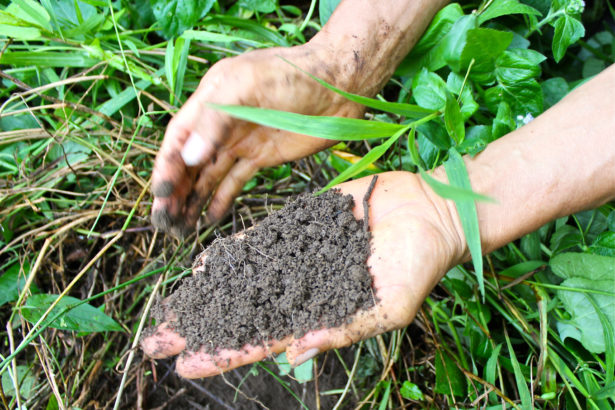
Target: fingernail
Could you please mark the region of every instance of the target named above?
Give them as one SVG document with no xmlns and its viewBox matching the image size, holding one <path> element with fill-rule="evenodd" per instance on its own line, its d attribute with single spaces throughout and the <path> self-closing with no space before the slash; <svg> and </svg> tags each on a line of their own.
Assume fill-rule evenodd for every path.
<svg viewBox="0 0 615 410">
<path fill-rule="evenodd" d="M 207 145 L 204 138 L 194 131 L 190 135 L 183 148 L 181 152 L 181 155 L 184 161 L 187 166 L 194 166 L 198 165 L 202 163 L 207 154 Z"/>
<path fill-rule="evenodd" d="M 320 352 L 318 348 L 312 348 L 297 356 L 295 359 L 292 367 L 296 367 L 313 358 L 319 354 Z"/>
</svg>

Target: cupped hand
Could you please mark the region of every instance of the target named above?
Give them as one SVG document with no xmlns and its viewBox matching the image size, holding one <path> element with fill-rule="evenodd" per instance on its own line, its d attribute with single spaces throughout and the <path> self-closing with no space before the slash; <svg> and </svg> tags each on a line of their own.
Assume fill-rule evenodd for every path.
<svg viewBox="0 0 615 410">
<path fill-rule="evenodd" d="M 331 65 L 334 59 L 325 48 L 308 44 L 301 46 L 258 50 L 222 60 L 211 67 L 194 93 L 169 123 L 153 169 L 152 189 L 154 196 L 152 219 L 156 227 L 179 236 L 191 230 L 200 216 L 204 206 L 208 204 L 206 220 L 211 223 L 222 217 L 244 185 L 260 168 L 302 158 L 333 145 L 334 141 L 305 136 L 261 126 L 232 118 L 208 107 L 208 103 L 245 105 L 315 115 L 358 117 L 363 113 L 363 108 L 326 89 L 308 76 L 283 60 L 287 60 L 330 83 L 340 85 L 343 75 Z"/>
<path fill-rule="evenodd" d="M 142 341 L 142 348 L 147 355 L 154 358 L 162 358 L 183 353 L 177 360 L 177 371 L 182 377 L 195 378 L 212 376 L 239 366 L 259 361 L 272 354 L 286 351 L 289 362 L 293 365 L 297 365 L 319 353 L 329 349 L 343 347 L 384 332 L 406 326 L 412 321 L 423 301 L 448 269 L 466 257 L 465 244 L 454 206 L 435 195 L 417 175 L 404 172 L 389 172 L 380 175 L 370 199 L 369 225 L 372 236 L 372 253 L 367 263 L 372 277 L 377 304 L 368 310 L 357 312 L 350 323 L 340 327 L 310 331 L 300 338 L 294 339 L 289 331 L 289 337 L 257 346 L 246 346 L 239 350 L 221 349 L 214 356 L 203 351 L 191 352 L 185 351 L 185 340 L 173 331 L 168 322 L 159 325 L 151 335 Z M 353 195 L 356 205 L 354 211 L 356 218 L 363 218 L 362 200 L 372 178 L 368 177 L 339 185 L 341 193 Z"/>
</svg>

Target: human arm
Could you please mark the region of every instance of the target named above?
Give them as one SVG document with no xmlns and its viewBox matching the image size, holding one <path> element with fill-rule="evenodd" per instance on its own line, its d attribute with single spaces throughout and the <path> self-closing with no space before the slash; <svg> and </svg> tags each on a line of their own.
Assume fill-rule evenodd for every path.
<svg viewBox="0 0 615 410">
<path fill-rule="evenodd" d="M 247 181 L 261 168 L 301 158 L 331 146 L 334 142 L 259 126 L 231 118 L 208 107 L 208 103 L 249 105 L 312 115 L 359 117 L 365 112 L 363 108 L 326 89 L 278 57 L 282 57 L 307 71 L 344 90 L 373 97 L 389 78 L 400 61 L 416 42 L 435 14 L 447 1 L 441 0 L 393 0 L 385 2 L 373 2 L 366 0 L 343 0 L 325 26 L 308 44 L 295 47 L 258 50 L 222 60 L 210 68 L 194 93 L 170 122 L 155 163 L 152 179 L 153 202 L 152 217 L 154 226 L 177 235 L 183 235 L 194 227 L 204 207 L 208 203 L 207 222 L 215 222 L 221 218 Z"/>
</svg>

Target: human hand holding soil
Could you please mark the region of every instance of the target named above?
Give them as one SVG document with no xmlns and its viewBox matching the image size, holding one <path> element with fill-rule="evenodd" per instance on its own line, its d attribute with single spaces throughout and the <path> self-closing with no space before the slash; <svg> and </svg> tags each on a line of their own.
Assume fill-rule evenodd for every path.
<svg viewBox="0 0 615 410">
<path fill-rule="evenodd" d="M 201 349 L 197 352 L 186 352 L 186 340 L 172 331 L 168 323 L 163 323 L 148 337 L 141 342 L 146 355 L 156 358 L 168 357 L 184 352 L 177 360 L 177 372 L 184 377 L 194 378 L 211 376 L 233 368 L 260 360 L 272 354 L 286 350 L 288 361 L 296 365 L 323 351 L 348 345 L 384 332 L 405 326 L 411 322 L 424 299 L 446 271 L 465 256 L 465 246 L 452 205 L 438 197 L 415 175 L 403 172 L 391 172 L 380 175 L 370 200 L 369 221 L 372 238 L 372 253 L 367 263 L 373 280 L 373 289 L 377 303 L 373 308 L 355 314 L 351 323 L 335 328 L 311 331 L 296 340 L 292 335 L 257 346 L 246 346 L 237 350 L 221 349 L 214 356 Z M 340 185 L 341 192 L 352 195 L 355 199 L 354 215 L 358 218 L 363 218 L 362 200 L 370 182 L 370 177 Z M 173 316 L 166 319 L 172 322 Z"/>
</svg>

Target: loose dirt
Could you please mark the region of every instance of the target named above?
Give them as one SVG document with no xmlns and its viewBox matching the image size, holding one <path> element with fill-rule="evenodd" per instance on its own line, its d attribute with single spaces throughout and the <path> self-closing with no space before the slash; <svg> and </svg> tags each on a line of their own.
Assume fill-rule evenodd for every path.
<svg viewBox="0 0 615 410">
<path fill-rule="evenodd" d="M 202 348 L 211 354 L 220 348 L 239 349 L 247 343 L 255 345 L 274 339 L 280 339 L 291 334 L 298 338 L 310 330 L 338 326 L 350 321 L 350 316 L 358 310 L 371 307 L 374 303 L 371 278 L 366 265 L 370 250 L 369 231 L 353 215 L 354 202 L 350 195 L 344 196 L 333 190 L 318 196 L 304 194 L 291 201 L 282 209 L 272 213 L 254 228 L 246 231 L 242 237 L 229 237 L 218 239 L 197 259 L 193 267 L 194 275 L 187 277 L 165 303 L 157 308 L 157 320 L 164 318 L 166 309 L 173 311 L 176 319 L 172 324 L 176 331 L 186 338 L 189 351 Z"/>
</svg>

